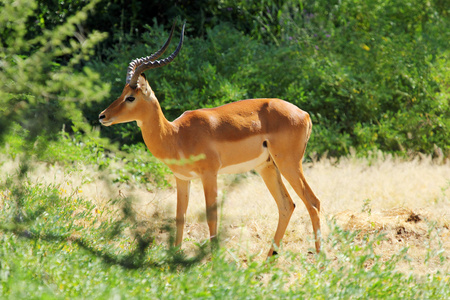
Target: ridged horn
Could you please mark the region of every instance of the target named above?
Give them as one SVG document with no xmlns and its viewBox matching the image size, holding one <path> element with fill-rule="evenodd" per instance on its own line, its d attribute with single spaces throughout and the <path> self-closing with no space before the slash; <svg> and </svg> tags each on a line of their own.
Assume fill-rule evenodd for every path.
<svg viewBox="0 0 450 300">
<path fill-rule="evenodd" d="M 170 43 L 173 33 L 175 27 L 175 23 L 174 23 L 169 37 L 166 42 L 160 50 L 149 56 L 136 59 L 130 62 L 127 73 L 127 77 L 126 81 L 133 89 L 137 87 L 137 82 L 140 74 L 147 70 L 155 68 L 164 66 L 168 64 L 173 61 L 180 51 L 184 40 L 184 32 L 186 23 L 183 24 L 180 40 L 178 45 L 175 51 L 168 57 L 160 60 L 155 60 L 162 55 L 167 48 Z"/>
</svg>

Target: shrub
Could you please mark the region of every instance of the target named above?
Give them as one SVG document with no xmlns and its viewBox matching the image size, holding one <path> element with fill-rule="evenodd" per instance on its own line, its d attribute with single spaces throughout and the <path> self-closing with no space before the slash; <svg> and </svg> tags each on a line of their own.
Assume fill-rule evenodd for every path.
<svg viewBox="0 0 450 300">
<path fill-rule="evenodd" d="M 321 7 L 314 8 L 317 12 L 302 11 L 298 16 L 279 14 L 291 36 L 283 40 L 282 35 L 276 43 L 267 43 L 244 34 L 236 29 L 235 25 L 223 23 L 208 30 L 206 38 L 187 38 L 181 53 L 170 66 L 152 71 L 147 76 L 169 119 L 177 118 L 185 110 L 215 106 L 247 98 L 270 97 L 282 98 L 297 105 L 311 114 L 315 125 L 310 145 L 312 152 L 337 156 L 348 154 L 352 147 L 363 154 L 376 149 L 406 154 L 420 152 L 432 154 L 438 150 L 448 156 L 450 149 L 448 144 L 450 111 L 448 101 L 448 88 L 444 85 L 449 63 L 444 58 L 447 50 L 442 47 L 441 35 L 433 23 L 423 23 L 420 31 L 392 34 L 388 19 L 390 15 L 380 10 L 374 16 L 372 11 L 366 18 L 371 18 L 371 26 L 359 21 L 360 15 L 373 8 L 362 5 L 354 10 L 344 5 L 334 10 L 339 16 L 325 14 Z M 150 38 L 146 33 L 141 39 L 144 43 L 110 53 L 112 72 L 104 72 L 107 81 L 117 82 L 116 96 L 120 94 L 127 63 L 134 58 L 150 54 L 160 47 L 167 35 L 162 26 L 149 28 Z M 140 141 L 140 134 L 135 125 L 122 125 L 108 134 L 126 138 L 126 142 Z M 405 20 L 398 16 L 399 26 L 408 27 L 409 17 Z M 441 18 L 437 18 L 443 27 L 448 23 Z M 95 117 L 101 107 L 94 112 L 85 111 Z M 102 110 L 110 103 L 110 99 L 102 104 Z M 100 62 L 94 66 L 105 69 Z M 125 61 L 121 53 L 128 53 Z"/>
<path fill-rule="evenodd" d="M 35 28 L 26 26 L 27 21 L 36 9 L 37 3 L 33 1 L 19 2 L 5 1 L 0 12 L 1 25 L 0 30 L 1 39 L 0 44 L 0 101 L 2 107 L 1 114 L 0 137 L 7 133 L 11 125 L 16 123 L 25 129 L 26 138 L 31 144 L 40 134 L 51 136 L 63 128 L 63 124 L 72 125 L 85 130 L 89 130 L 79 107 L 79 103 L 95 98 L 101 98 L 107 94 L 108 84 L 100 84 L 98 75 L 88 68 L 83 68 L 74 73 L 74 68 L 79 66 L 80 62 L 88 58 L 93 53 L 95 45 L 106 35 L 95 31 L 87 37 L 82 36 L 77 30 L 77 24 L 86 19 L 95 2 L 91 3 L 71 17 L 63 24 L 51 30 L 42 30 L 38 35 L 32 36 Z"/>
</svg>

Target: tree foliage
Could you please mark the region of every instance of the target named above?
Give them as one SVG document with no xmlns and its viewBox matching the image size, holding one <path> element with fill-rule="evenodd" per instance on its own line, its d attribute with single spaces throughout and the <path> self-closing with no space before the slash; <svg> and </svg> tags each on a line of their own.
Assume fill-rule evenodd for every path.
<svg viewBox="0 0 450 300">
<path fill-rule="evenodd" d="M 101 99 L 107 94 L 108 84 L 99 83 L 99 74 L 88 68 L 82 68 L 75 71 L 82 61 L 93 55 L 95 45 L 106 37 L 105 33 L 94 31 L 88 36 L 83 36 L 77 29 L 77 25 L 87 18 L 95 3 L 93 2 L 67 19 L 65 23 L 57 26 L 52 29 L 42 29 L 39 34 L 35 34 L 34 29 L 25 25 L 35 11 L 38 3 L 31 1 L 5 1 L 0 12 L 1 25 L 0 30 L 1 39 L 0 44 L 0 97 L 2 105 L 2 120 L 0 133 L 5 133 L 13 125 L 18 123 L 26 137 L 31 143 L 41 134 L 51 134 L 61 130 L 65 123 L 70 124 L 87 129 L 82 113 L 79 107 L 81 103 L 93 98 Z"/>
<path fill-rule="evenodd" d="M 151 2 L 115 0 L 111 1 L 41 1 L 24 6 L 10 1 L 2 2 L 1 23 L 1 86 L 4 120 L 13 118 L 28 130 L 59 130 L 63 124 L 75 125 L 89 132 L 90 125 L 97 126 L 97 114 L 121 93 L 127 63 L 132 59 L 150 54 L 161 45 L 174 18 L 188 19 L 188 32 L 183 51 L 172 65 L 148 73 L 150 81 L 168 116 L 173 119 L 185 110 L 220 105 L 245 98 L 262 97 L 277 97 L 290 101 L 311 114 L 315 125 L 310 145 L 313 152 L 335 156 L 348 154 L 352 147 L 362 154 L 379 149 L 403 154 L 420 153 L 448 156 L 450 152 L 449 71 L 449 26 L 448 9 L 441 0 L 313 1 L 274 0 L 254 1 L 155 1 Z M 140 132 L 132 123 L 102 130 L 103 135 L 126 144 L 141 142 Z M 45 127 L 29 116 L 48 115 Z M 10 123 L 2 121 L 2 129 Z"/>
</svg>

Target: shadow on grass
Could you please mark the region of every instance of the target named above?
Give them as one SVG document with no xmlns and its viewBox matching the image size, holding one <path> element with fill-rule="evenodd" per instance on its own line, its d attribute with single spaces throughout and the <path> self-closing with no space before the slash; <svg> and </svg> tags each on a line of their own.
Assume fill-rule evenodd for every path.
<svg viewBox="0 0 450 300">
<path fill-rule="evenodd" d="M 174 245 L 175 236 L 173 227 L 169 219 L 158 226 L 147 225 L 143 228 L 142 223 L 137 220 L 135 211 L 132 206 L 133 202 L 131 198 L 123 198 L 112 202 L 121 209 L 121 217 L 113 221 L 103 221 L 99 227 L 92 225 L 86 228 L 75 226 L 76 215 L 67 207 L 68 199 L 58 195 L 58 187 L 34 187 L 26 177 L 30 167 L 26 161 L 19 168 L 18 172 L 0 184 L 0 191 L 6 191 L 0 199 L 3 207 L 0 217 L 0 232 L 7 232 L 12 233 L 19 237 L 35 241 L 40 240 L 49 242 L 68 243 L 74 243 L 91 255 L 101 259 L 107 265 L 118 265 L 126 269 L 157 268 L 167 265 L 169 270 L 176 270 L 182 268 L 188 268 L 199 263 L 215 249 L 214 244 L 209 247 L 208 243 L 199 244 L 193 256 L 188 256 L 177 247 L 169 247 L 164 249 L 155 243 L 156 234 L 167 233 L 169 237 L 169 245 Z M 122 241 L 124 236 L 129 237 L 131 233 L 132 245 L 124 251 L 118 244 Z M 76 229 L 82 229 L 86 234 L 82 236 L 77 236 Z M 90 217 L 94 208 L 90 207 L 84 215 Z"/>
</svg>

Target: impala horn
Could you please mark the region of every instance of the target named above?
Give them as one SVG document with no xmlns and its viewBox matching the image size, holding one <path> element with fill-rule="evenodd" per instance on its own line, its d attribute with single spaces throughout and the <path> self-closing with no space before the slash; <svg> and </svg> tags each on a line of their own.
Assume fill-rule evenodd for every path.
<svg viewBox="0 0 450 300">
<path fill-rule="evenodd" d="M 174 22 L 169 36 L 167 40 L 163 46 L 156 52 L 149 56 L 136 59 L 130 62 L 129 66 L 128 66 L 126 82 L 131 88 L 135 89 L 137 86 L 138 79 L 141 73 L 147 70 L 155 68 L 164 66 L 168 64 L 173 61 L 178 54 L 181 49 L 184 39 L 184 32 L 186 23 L 183 24 L 180 40 L 178 45 L 175 51 L 168 57 L 160 60 L 155 60 L 163 54 L 168 47 L 171 41 L 173 34 L 175 28 L 176 22 Z"/>
</svg>

